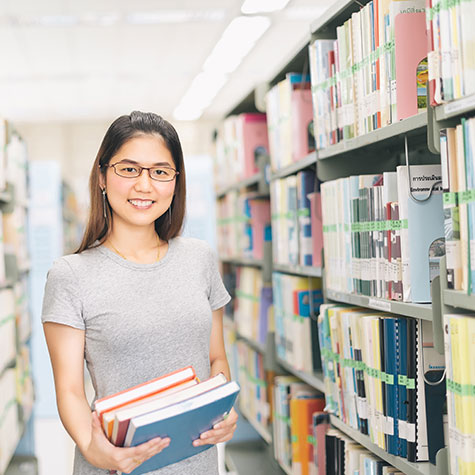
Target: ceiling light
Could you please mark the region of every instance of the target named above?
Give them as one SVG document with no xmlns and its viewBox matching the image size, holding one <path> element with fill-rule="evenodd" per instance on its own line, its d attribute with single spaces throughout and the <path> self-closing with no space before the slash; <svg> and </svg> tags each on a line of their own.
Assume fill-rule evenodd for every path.
<svg viewBox="0 0 475 475">
<path fill-rule="evenodd" d="M 229 24 L 203 66 L 203 70 L 193 81 L 172 115 L 178 120 L 195 120 L 199 118 L 228 80 L 229 74 L 237 68 L 244 58 L 252 49 L 256 43 L 269 27 L 271 22 L 268 17 L 259 16 L 249 17 L 241 16 L 236 18 Z"/>
<path fill-rule="evenodd" d="M 284 9 L 289 2 L 289 0 L 245 0 L 241 8 L 241 13 L 245 14 L 268 13 L 278 11 Z"/>
<path fill-rule="evenodd" d="M 163 10 L 136 12 L 127 15 L 126 20 L 127 23 L 135 25 L 150 25 L 168 23 L 178 23 L 194 21 L 221 21 L 225 15 L 225 11 L 222 9 L 185 10 L 181 9 L 170 10 L 163 9 Z"/>
<path fill-rule="evenodd" d="M 190 87 L 173 113 L 174 118 L 178 120 L 195 120 L 200 117 L 204 109 L 211 103 L 214 98 L 222 88 L 228 79 L 226 75 L 222 75 L 205 72 L 201 72 L 193 81 Z"/>
<path fill-rule="evenodd" d="M 234 19 L 226 29 L 210 55 L 204 63 L 203 69 L 207 71 L 221 71 L 225 73 L 231 73 L 237 68 L 243 59 L 250 51 L 258 40 L 270 26 L 270 18 L 261 16 L 255 17 L 246 17 L 242 16 Z"/>
<path fill-rule="evenodd" d="M 65 27 L 74 26 L 79 23 L 79 18 L 75 15 L 63 15 L 59 14 L 57 15 L 43 15 L 38 17 L 34 19 L 33 23 L 43 26 L 50 27 Z"/>
</svg>

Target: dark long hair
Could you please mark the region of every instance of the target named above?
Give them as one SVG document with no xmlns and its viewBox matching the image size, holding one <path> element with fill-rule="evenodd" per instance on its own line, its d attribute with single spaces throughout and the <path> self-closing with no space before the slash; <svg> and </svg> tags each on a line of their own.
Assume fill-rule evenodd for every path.
<svg viewBox="0 0 475 475">
<path fill-rule="evenodd" d="M 107 218 L 104 217 L 103 200 L 100 184 L 100 174 L 105 175 L 111 159 L 127 141 L 141 135 L 156 135 L 161 137 L 172 156 L 175 168 L 180 173 L 176 176 L 175 193 L 169 209 L 155 221 L 155 228 L 160 238 L 166 241 L 179 235 L 182 229 L 185 214 L 186 198 L 186 184 L 183 153 L 178 135 L 174 127 L 167 121 L 157 114 L 135 111 L 128 115 L 120 116 L 111 124 L 104 137 L 92 168 L 89 181 L 90 193 L 90 210 L 86 229 L 81 243 L 76 253 L 92 248 L 97 240 L 101 244 L 105 241 L 111 229 L 112 211 L 106 198 L 106 210 Z"/>
</svg>

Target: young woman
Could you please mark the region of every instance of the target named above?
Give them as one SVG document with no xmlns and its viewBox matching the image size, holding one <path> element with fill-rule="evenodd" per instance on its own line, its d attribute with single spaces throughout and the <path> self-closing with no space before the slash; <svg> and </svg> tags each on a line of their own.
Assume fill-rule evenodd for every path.
<svg viewBox="0 0 475 475">
<path fill-rule="evenodd" d="M 64 426 L 77 445 L 73 475 L 94 475 L 116 470 L 128 473 L 152 456 L 167 448 L 170 440 L 158 438 L 133 448 L 119 448 L 112 445 L 104 435 L 97 416 L 89 407 L 84 390 L 84 359 L 89 371 L 97 399 L 191 364 L 201 380 L 222 372 L 230 379 L 229 369 L 224 348 L 222 325 L 222 308 L 230 300 L 218 271 L 214 253 L 203 241 L 179 236 L 185 213 L 185 173 L 181 144 L 173 126 L 153 113 L 134 112 L 114 120 L 103 139 L 90 176 L 91 210 L 83 241 L 75 254 L 59 258 L 48 273 L 43 306 L 42 321 L 53 368 L 58 409 Z M 163 475 L 209 475 L 218 473 L 216 446 L 185 460 L 151 473 Z M 237 416 L 234 409 L 226 419 L 201 436 L 194 444 L 215 444 L 231 439 L 236 426 Z"/>
</svg>

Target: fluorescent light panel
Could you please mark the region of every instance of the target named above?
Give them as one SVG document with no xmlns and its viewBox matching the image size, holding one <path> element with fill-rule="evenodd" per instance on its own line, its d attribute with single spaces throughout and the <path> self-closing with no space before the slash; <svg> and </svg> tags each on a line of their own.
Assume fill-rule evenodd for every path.
<svg viewBox="0 0 475 475">
<path fill-rule="evenodd" d="M 227 81 L 230 73 L 235 71 L 244 58 L 252 49 L 256 43 L 269 27 L 271 22 L 269 18 L 260 16 L 248 17 L 241 16 L 234 19 L 228 26 L 203 66 L 203 70 L 194 80 L 174 112 L 174 117 L 179 120 L 196 120 L 209 105 Z"/>
<path fill-rule="evenodd" d="M 281 10 L 285 8 L 289 2 L 289 0 L 245 0 L 241 8 L 241 12 L 244 14 L 268 13 Z"/>
</svg>

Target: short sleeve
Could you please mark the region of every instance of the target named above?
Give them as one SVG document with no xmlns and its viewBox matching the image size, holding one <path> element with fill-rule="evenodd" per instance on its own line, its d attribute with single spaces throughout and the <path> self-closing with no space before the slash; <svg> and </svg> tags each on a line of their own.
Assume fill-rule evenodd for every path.
<svg viewBox="0 0 475 475">
<path fill-rule="evenodd" d="M 82 303 L 78 294 L 78 283 L 69 264 L 64 258 L 60 258 L 54 263 L 47 276 L 41 317 L 42 323 L 49 322 L 59 323 L 83 330 L 85 329 L 85 323 L 83 318 Z"/>
<path fill-rule="evenodd" d="M 218 262 L 217 257 L 213 250 L 210 247 L 209 260 L 210 258 L 209 266 L 210 270 L 209 287 L 209 300 L 211 308 L 213 311 L 223 307 L 231 300 L 231 298 L 225 287 L 221 276 L 218 267 Z"/>
</svg>

